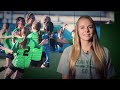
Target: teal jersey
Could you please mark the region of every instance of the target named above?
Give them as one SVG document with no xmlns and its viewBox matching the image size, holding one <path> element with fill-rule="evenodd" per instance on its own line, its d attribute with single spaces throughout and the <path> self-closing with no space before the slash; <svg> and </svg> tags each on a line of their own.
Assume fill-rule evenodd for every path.
<svg viewBox="0 0 120 90">
<path fill-rule="evenodd" d="M 20 40 L 19 38 L 19 41 L 15 43 L 13 47 L 12 46 L 13 53 L 14 51 L 14 56 L 15 56 L 12 62 L 14 66 L 22 69 L 28 68 L 30 64 L 32 56 L 33 50 L 33 48 L 40 48 L 41 46 L 36 43 L 35 42 L 34 40 L 30 39 L 28 39 L 28 42 L 25 48 L 25 49 L 20 48 L 19 42 L 23 41 L 21 40 L 23 39 Z"/>
<path fill-rule="evenodd" d="M 44 33 L 45 35 L 45 32 L 43 31 L 41 31 L 43 36 Z"/>
<path fill-rule="evenodd" d="M 36 61 L 40 61 L 41 59 L 43 48 L 43 47 L 42 45 L 40 49 L 36 48 L 33 48 L 32 60 Z M 28 38 L 32 38 L 38 45 L 39 43 L 38 39 L 39 37 L 38 32 L 34 32 L 30 34 L 29 33 Z"/>
<path fill-rule="evenodd" d="M 73 38 L 71 39 L 67 39 L 70 45 L 73 45 Z"/>
<path fill-rule="evenodd" d="M 3 38 L 3 43 L 6 48 L 11 49 L 12 47 L 12 39 L 10 37 L 9 39 Z M 12 35 L 8 32 L 4 33 L 3 32 L 3 37 L 9 36 Z M 6 51 L 5 53 L 7 53 Z"/>
<path fill-rule="evenodd" d="M 19 33 L 20 31 L 21 30 L 17 27 L 12 31 L 15 33 Z M 19 38 L 15 37 L 14 36 L 13 34 L 12 37 L 13 39 L 14 37 L 16 43 L 17 42 L 19 41 Z"/>
<path fill-rule="evenodd" d="M 31 38 L 37 43 L 38 43 L 38 39 L 39 37 L 38 32 L 33 32 L 31 33 L 26 37 Z"/>
<path fill-rule="evenodd" d="M 25 24 L 25 27 L 28 27 L 29 25 L 30 24 Z"/>
<path fill-rule="evenodd" d="M 33 49 L 33 51 L 32 58 L 30 58 L 34 61 L 40 61 L 42 56 L 43 48 L 43 47 L 42 45 L 40 49 L 36 48 Z"/>
<path fill-rule="evenodd" d="M 20 29 L 16 27 L 13 31 L 14 32 L 16 32 Z"/>
<path fill-rule="evenodd" d="M 58 32 L 62 27 L 59 25 L 54 25 L 53 32 Z"/>
</svg>

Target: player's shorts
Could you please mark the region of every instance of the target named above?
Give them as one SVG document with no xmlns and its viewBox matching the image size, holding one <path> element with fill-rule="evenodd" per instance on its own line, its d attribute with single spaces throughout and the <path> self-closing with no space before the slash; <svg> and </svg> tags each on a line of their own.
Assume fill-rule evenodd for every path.
<svg viewBox="0 0 120 90">
<path fill-rule="evenodd" d="M 7 55 L 6 53 L 6 58 L 8 58 L 12 60 L 14 59 L 14 55 L 9 53 Z"/>
<path fill-rule="evenodd" d="M 31 61 L 31 66 L 37 67 L 37 65 L 38 67 L 40 63 L 42 59 L 42 58 L 46 58 L 46 53 L 44 52 L 42 52 L 42 56 L 40 61 L 32 60 Z"/>
<path fill-rule="evenodd" d="M 31 66 L 37 67 L 38 65 L 39 67 L 40 61 L 31 60 Z"/>
<path fill-rule="evenodd" d="M 42 52 L 42 57 L 40 58 L 46 58 L 46 53 L 44 52 Z"/>
<path fill-rule="evenodd" d="M 11 63 L 9 67 L 13 72 L 16 72 L 16 70 L 20 72 L 20 73 L 24 73 L 24 69 L 18 68 L 16 67 Z"/>
</svg>

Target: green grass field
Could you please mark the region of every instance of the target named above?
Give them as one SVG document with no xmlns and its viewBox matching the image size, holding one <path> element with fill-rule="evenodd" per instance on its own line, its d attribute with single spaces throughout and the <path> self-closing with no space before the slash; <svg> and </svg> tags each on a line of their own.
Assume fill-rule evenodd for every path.
<svg viewBox="0 0 120 90">
<path fill-rule="evenodd" d="M 60 75 L 57 71 L 57 67 L 60 59 L 61 53 L 51 53 L 50 56 L 50 61 L 51 59 L 50 63 L 50 67 L 48 68 L 31 68 L 25 69 L 24 78 L 25 79 L 61 79 L 61 73 Z M 0 66 L 1 66 L 5 63 L 5 59 L 1 58 L 0 61 Z M 4 79 L 4 73 L 5 71 L 1 72 L 0 73 L 0 79 Z"/>
</svg>

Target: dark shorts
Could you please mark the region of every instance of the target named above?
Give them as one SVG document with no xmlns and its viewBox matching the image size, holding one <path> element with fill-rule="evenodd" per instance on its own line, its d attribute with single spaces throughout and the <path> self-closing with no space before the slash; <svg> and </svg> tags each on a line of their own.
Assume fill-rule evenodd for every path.
<svg viewBox="0 0 120 90">
<path fill-rule="evenodd" d="M 12 60 L 14 59 L 14 55 L 9 53 L 7 55 L 6 53 L 6 58 L 8 58 Z"/>
<path fill-rule="evenodd" d="M 40 58 L 46 58 L 46 53 L 44 52 L 42 52 L 42 57 Z"/>
<path fill-rule="evenodd" d="M 31 66 L 37 67 L 38 66 L 39 66 L 43 59 L 44 58 L 46 58 L 46 53 L 44 52 L 42 52 L 42 56 L 40 61 L 31 60 Z"/>
<path fill-rule="evenodd" d="M 24 73 L 24 69 L 18 68 L 16 67 L 11 63 L 9 67 L 13 72 L 16 72 L 16 70 L 20 72 L 20 73 Z"/>
<path fill-rule="evenodd" d="M 31 60 L 31 66 L 37 67 L 40 63 L 40 61 L 37 61 Z"/>
</svg>

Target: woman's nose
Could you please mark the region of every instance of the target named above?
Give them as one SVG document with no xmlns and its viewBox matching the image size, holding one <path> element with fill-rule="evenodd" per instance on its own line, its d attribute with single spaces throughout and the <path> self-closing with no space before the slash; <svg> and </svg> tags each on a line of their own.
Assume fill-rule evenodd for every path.
<svg viewBox="0 0 120 90">
<path fill-rule="evenodd" d="M 89 28 L 85 28 L 85 32 L 89 32 Z"/>
</svg>

